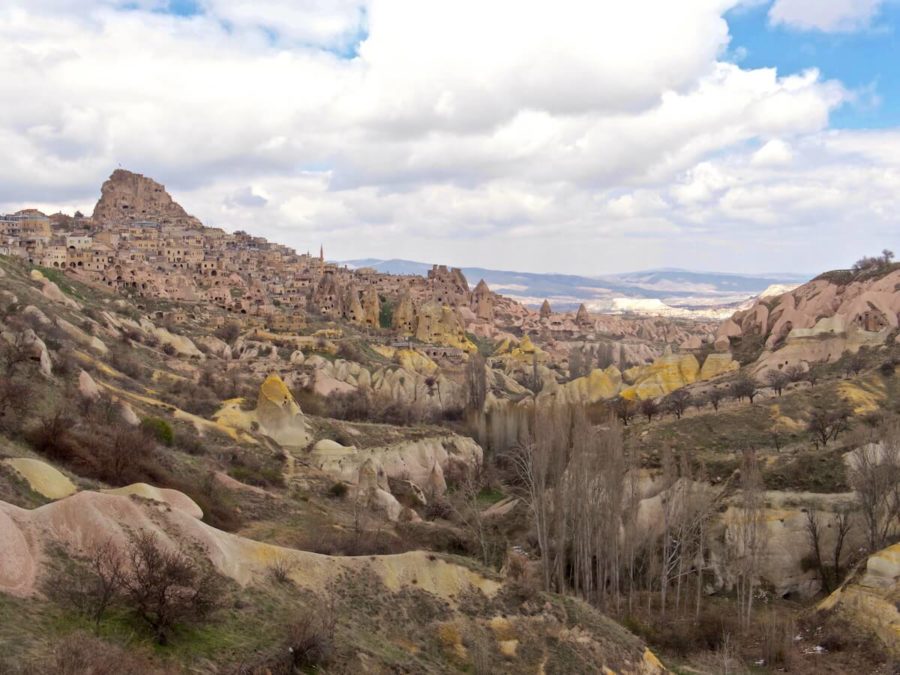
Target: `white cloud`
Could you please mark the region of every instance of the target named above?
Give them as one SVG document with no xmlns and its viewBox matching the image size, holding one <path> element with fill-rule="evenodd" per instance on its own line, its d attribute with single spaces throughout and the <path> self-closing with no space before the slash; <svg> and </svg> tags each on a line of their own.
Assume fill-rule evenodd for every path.
<svg viewBox="0 0 900 675">
<path fill-rule="evenodd" d="M 779 139 L 773 139 L 766 143 L 752 155 L 751 163 L 757 166 L 772 166 L 789 164 L 793 158 L 793 153 L 790 145 Z"/>
<path fill-rule="evenodd" d="M 0 11 L 0 97 L 15 104 L 0 107 L 0 142 L 6 153 L 0 168 L 0 211 L 31 204 L 90 211 L 102 181 L 117 164 L 161 179 L 187 208 L 210 224 L 256 231 L 306 250 L 324 240 L 332 257 L 394 256 L 521 268 L 594 272 L 667 263 L 712 267 L 730 266 L 739 257 L 745 268 L 789 266 L 767 261 L 773 250 L 725 251 L 729 243 L 781 221 L 801 234 L 813 227 L 835 228 L 864 215 L 868 196 L 874 224 L 884 223 L 895 202 L 887 187 L 897 153 L 880 149 L 881 138 L 827 132 L 829 112 L 852 97 L 839 83 L 826 81 L 815 70 L 784 77 L 772 69 L 749 69 L 725 61 L 730 37 L 722 14 L 738 0 L 637 0 L 631 3 L 538 2 L 389 0 L 320 2 L 202 0 L 204 13 L 186 18 L 161 14 L 152 0 L 126 12 L 115 1 L 14 0 Z M 883 175 L 864 181 L 867 167 L 880 166 Z M 841 183 L 843 168 L 855 180 Z M 364 27 L 366 40 L 353 45 Z"/>
<path fill-rule="evenodd" d="M 826 32 L 847 32 L 859 30 L 869 27 L 884 3 L 884 0 L 776 0 L 769 11 L 769 20 L 774 25 L 781 25 L 802 30 L 818 30 Z"/>
</svg>

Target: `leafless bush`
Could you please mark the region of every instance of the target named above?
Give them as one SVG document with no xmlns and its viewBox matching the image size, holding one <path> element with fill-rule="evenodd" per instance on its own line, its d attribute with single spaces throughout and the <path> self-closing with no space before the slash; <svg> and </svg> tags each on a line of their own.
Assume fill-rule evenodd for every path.
<svg viewBox="0 0 900 675">
<path fill-rule="evenodd" d="M 272 579 L 278 583 L 283 584 L 289 584 L 293 582 L 291 576 L 296 567 L 296 563 L 288 557 L 283 555 L 278 555 L 272 560 L 268 566 L 268 572 Z"/>
<path fill-rule="evenodd" d="M 26 380 L 15 377 L 1 376 L 0 381 L 0 429 L 12 433 L 20 432 L 24 415 L 31 407 L 32 389 Z"/>
<path fill-rule="evenodd" d="M 123 673 L 140 673 L 148 675 L 163 675 L 176 672 L 169 668 L 159 666 L 150 659 L 135 653 L 133 649 L 127 649 L 111 644 L 87 634 L 75 632 L 67 636 L 57 643 L 51 655 L 32 664 L 32 669 L 23 671 L 29 673 L 52 673 L 56 675 L 119 675 Z"/>
<path fill-rule="evenodd" d="M 794 648 L 793 639 L 796 632 L 796 627 L 792 619 L 781 619 L 771 616 L 767 616 L 763 625 L 763 649 L 762 658 L 768 668 L 779 667 L 789 669 L 794 658 Z"/>
<path fill-rule="evenodd" d="M 51 577 L 47 590 L 51 597 L 72 607 L 92 620 L 95 627 L 95 633 L 99 635 L 101 622 L 106 612 L 120 595 L 125 578 L 125 559 L 118 547 L 111 540 L 97 544 L 88 551 L 86 558 L 67 571 Z"/>
<path fill-rule="evenodd" d="M 289 660 L 294 672 L 303 672 L 327 665 L 333 657 L 335 649 L 335 641 L 336 613 L 333 599 L 330 598 L 315 609 L 308 608 L 300 612 L 288 627 L 286 640 L 289 654 Z"/>
<path fill-rule="evenodd" d="M 857 494 L 866 533 L 868 547 L 870 552 L 875 552 L 889 543 L 900 527 L 900 424 L 893 422 L 885 427 L 882 433 L 882 443 L 864 446 L 851 454 L 848 472 L 849 482 Z"/>
<path fill-rule="evenodd" d="M 152 532 L 141 532 L 133 539 L 128 551 L 131 572 L 125 577 L 124 590 L 135 612 L 151 629 L 158 644 L 167 645 L 172 630 L 179 624 L 200 622 L 208 618 L 219 606 L 222 585 L 219 577 L 209 566 L 200 564 L 182 552 L 164 549 Z"/>
<path fill-rule="evenodd" d="M 529 569 L 528 560 L 524 554 L 514 550 L 509 550 L 506 557 L 505 569 L 508 588 L 521 603 L 532 598 L 536 595 L 538 590 L 536 580 L 533 579 Z"/>
</svg>

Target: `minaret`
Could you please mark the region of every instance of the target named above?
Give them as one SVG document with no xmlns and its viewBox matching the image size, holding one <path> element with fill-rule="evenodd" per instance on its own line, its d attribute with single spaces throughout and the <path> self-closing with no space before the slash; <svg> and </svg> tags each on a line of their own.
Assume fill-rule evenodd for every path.
<svg viewBox="0 0 900 675">
<path fill-rule="evenodd" d="M 320 255 L 319 253 L 320 262 L 324 263 L 324 248 L 322 244 L 320 244 Z"/>
</svg>

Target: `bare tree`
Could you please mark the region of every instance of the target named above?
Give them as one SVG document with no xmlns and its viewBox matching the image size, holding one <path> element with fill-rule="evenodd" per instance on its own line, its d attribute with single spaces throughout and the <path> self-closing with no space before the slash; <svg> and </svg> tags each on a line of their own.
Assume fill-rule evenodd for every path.
<svg viewBox="0 0 900 675">
<path fill-rule="evenodd" d="M 32 389 L 26 381 L 13 377 L 0 376 L 0 429 L 11 431 L 20 428 L 24 416 L 31 408 Z"/>
<path fill-rule="evenodd" d="M 852 412 L 848 404 L 840 398 L 829 397 L 816 399 L 806 428 L 812 436 L 817 445 L 827 446 L 828 441 L 837 439 L 838 435 L 849 428 L 849 422 Z"/>
<path fill-rule="evenodd" d="M 620 396 L 613 400 L 612 404 L 612 408 L 615 415 L 622 423 L 626 427 L 635 414 L 636 408 L 634 401 Z"/>
<path fill-rule="evenodd" d="M 767 542 L 766 537 L 767 532 L 764 516 L 764 490 L 758 458 L 755 450 L 749 449 L 742 453 L 740 476 L 740 505 L 737 526 L 737 536 L 738 556 L 736 569 L 738 577 L 738 596 L 742 622 L 746 630 L 751 625 L 753 602 L 758 584 L 760 566 Z"/>
<path fill-rule="evenodd" d="M 51 578 L 48 587 L 49 595 L 65 602 L 90 619 L 94 624 L 95 633 L 99 635 L 101 622 L 107 611 L 120 595 L 122 590 L 125 576 L 125 558 L 119 549 L 112 540 L 96 544 L 88 550 L 85 558 L 62 575 Z"/>
<path fill-rule="evenodd" d="M 487 392 L 486 362 L 483 356 L 479 352 L 471 355 L 466 366 L 465 373 L 465 383 L 467 399 L 467 405 L 470 410 L 478 412 L 483 410 Z"/>
<path fill-rule="evenodd" d="M 568 361 L 569 379 L 573 380 L 586 375 L 590 372 L 591 360 L 591 355 L 585 351 L 582 347 L 574 347 L 569 350 Z"/>
<path fill-rule="evenodd" d="M 782 394 L 784 388 L 790 380 L 787 374 L 778 370 L 771 370 L 766 373 L 766 380 L 769 385 L 776 393 L 780 397 Z"/>
<path fill-rule="evenodd" d="M 724 393 L 719 387 L 714 387 L 708 392 L 707 396 L 710 403 L 716 412 L 718 412 L 719 407 L 724 397 Z"/>
<path fill-rule="evenodd" d="M 167 644 L 172 629 L 180 623 L 199 622 L 207 617 L 218 607 L 221 591 L 221 580 L 210 566 L 203 566 L 181 552 L 164 548 L 153 533 L 145 531 L 136 535 L 131 544 L 128 553 L 130 572 L 125 577 L 124 588 L 137 613 L 150 627 L 158 644 L 163 645 Z"/>
<path fill-rule="evenodd" d="M 31 357 L 32 345 L 28 338 L 29 331 L 22 330 L 15 333 L 11 338 L 5 339 L 0 338 L 0 360 L 3 364 L 6 377 L 12 377 L 18 370 L 22 366 L 29 361 Z"/>
<path fill-rule="evenodd" d="M 817 572 L 819 576 L 822 588 L 826 593 L 830 593 L 832 589 L 829 576 L 827 572 L 823 558 L 822 545 L 822 532 L 817 513 L 813 507 L 806 510 L 806 519 L 805 528 L 812 556 Z"/>
<path fill-rule="evenodd" d="M 745 374 L 738 377 L 731 385 L 732 394 L 737 400 L 741 401 L 746 397 L 752 405 L 754 399 L 758 392 L 757 382 L 748 375 Z"/>
<path fill-rule="evenodd" d="M 477 469 L 467 471 L 459 486 L 459 492 L 463 501 L 461 508 L 454 508 L 455 513 L 461 522 L 465 524 L 467 529 L 479 548 L 479 555 L 482 563 L 486 566 L 496 567 L 502 558 L 502 554 L 506 548 L 506 544 L 499 545 L 484 518 L 479 498 L 485 483 L 482 470 Z"/>
<path fill-rule="evenodd" d="M 895 421 L 884 428 L 881 444 L 869 444 L 858 449 L 851 455 L 848 471 L 848 480 L 856 493 L 865 527 L 868 549 L 871 554 L 886 546 L 900 528 L 900 426 Z"/>
<path fill-rule="evenodd" d="M 651 422 L 653 417 L 659 413 L 659 404 L 653 399 L 646 399 L 641 402 L 640 407 L 641 413 L 647 417 L 648 423 Z"/>
<path fill-rule="evenodd" d="M 793 364 L 785 367 L 783 372 L 788 378 L 790 382 L 798 382 L 802 380 L 805 374 L 803 367 L 797 364 Z"/>
<path fill-rule="evenodd" d="M 682 417 L 692 402 L 691 394 L 685 389 L 678 389 L 667 396 L 664 402 L 666 409 L 673 414 L 678 420 Z"/>
</svg>

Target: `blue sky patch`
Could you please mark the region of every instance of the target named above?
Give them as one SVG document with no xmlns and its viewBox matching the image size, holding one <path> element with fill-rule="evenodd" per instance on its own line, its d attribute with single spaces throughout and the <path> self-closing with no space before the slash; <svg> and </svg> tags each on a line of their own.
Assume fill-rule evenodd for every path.
<svg viewBox="0 0 900 675">
<path fill-rule="evenodd" d="M 769 7 L 765 5 L 731 12 L 726 16 L 732 37 L 728 56 L 744 68 L 777 67 L 780 75 L 795 74 L 811 68 L 819 68 L 824 79 L 837 79 L 857 94 L 857 100 L 838 109 L 831 115 L 831 126 L 835 128 L 883 128 L 900 125 L 900 42 L 897 35 L 900 24 L 900 4 L 888 3 L 882 10 L 871 28 L 854 32 L 826 33 L 819 31 L 803 31 L 781 26 L 770 26 L 767 15 Z"/>
</svg>

